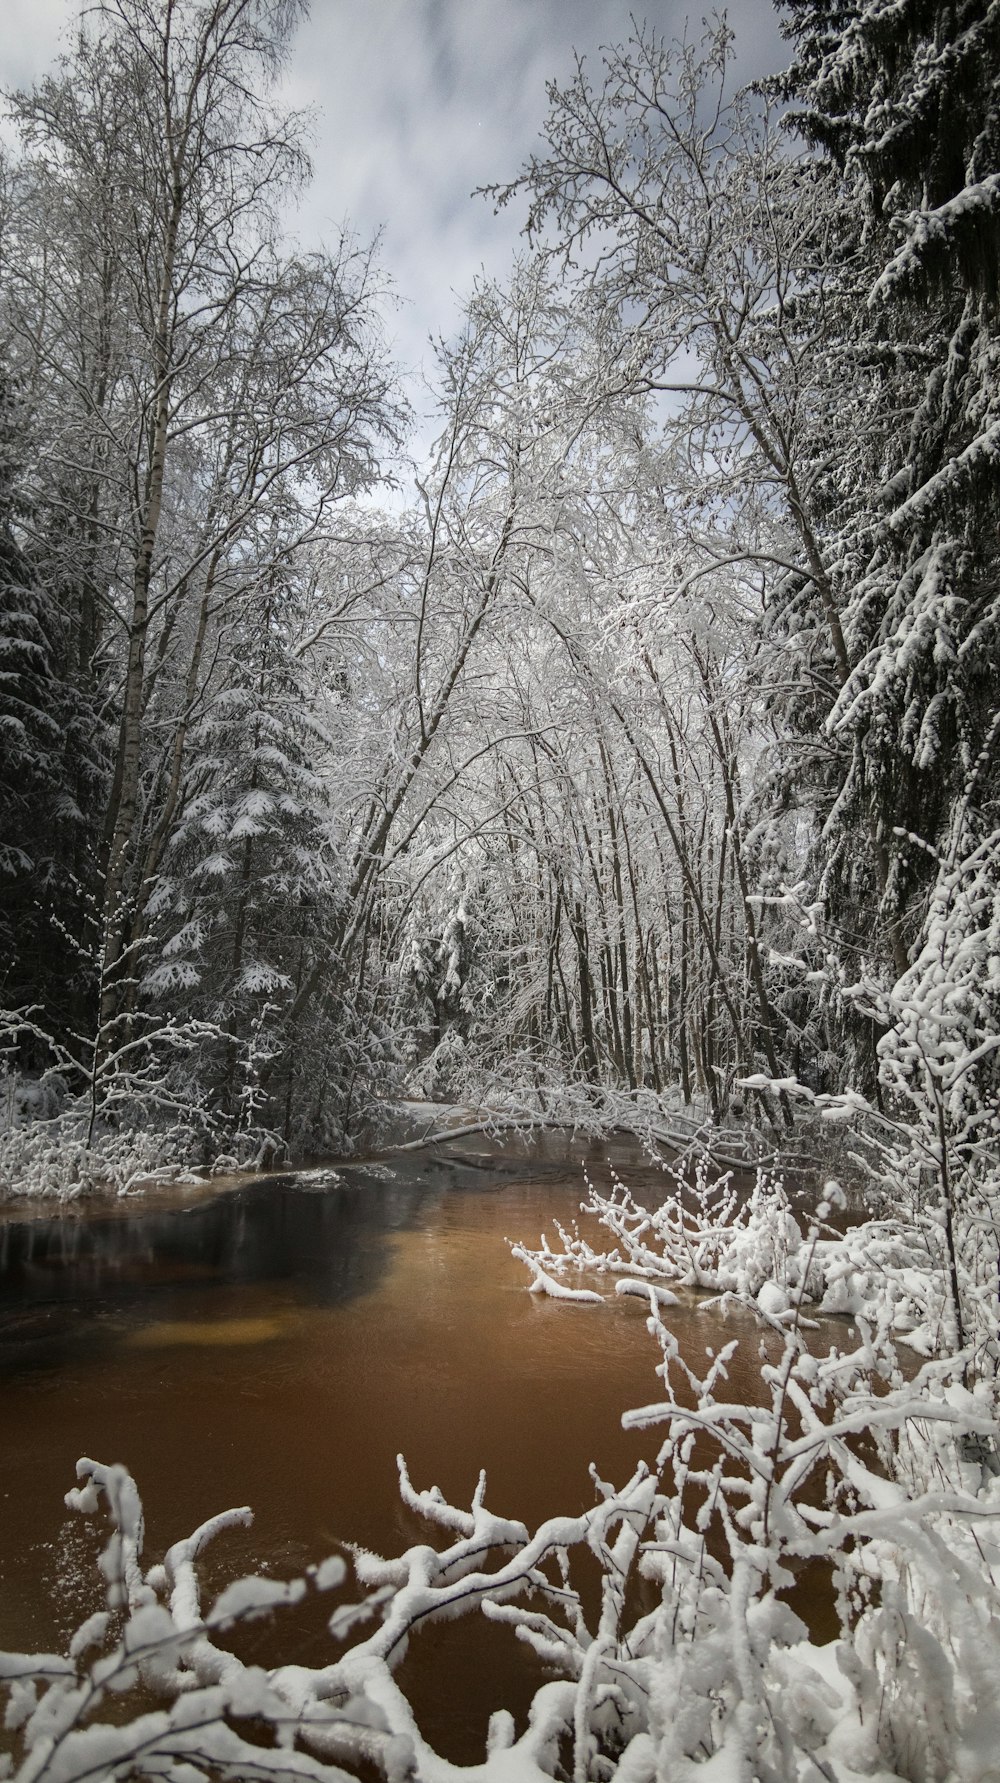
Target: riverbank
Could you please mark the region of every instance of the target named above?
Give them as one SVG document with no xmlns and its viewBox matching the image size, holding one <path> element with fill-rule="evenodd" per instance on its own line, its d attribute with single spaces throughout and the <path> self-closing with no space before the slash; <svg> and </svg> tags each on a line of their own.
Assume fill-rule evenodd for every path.
<svg viewBox="0 0 1000 1783">
<path fill-rule="evenodd" d="M 714 1129 L 701 1112 L 669 1107 L 646 1093 L 637 1098 L 607 1093 L 600 1102 L 578 1099 L 561 1115 L 520 1107 L 493 1107 L 412 1099 L 397 1100 L 377 1107 L 353 1151 L 324 1158 L 277 1161 L 275 1145 L 259 1147 L 254 1159 L 242 1166 L 233 1156 L 222 1154 L 213 1163 L 192 1164 L 193 1137 L 186 1129 L 102 1131 L 88 1144 L 86 1113 L 70 1110 L 42 1119 L 10 1119 L 0 1131 L 0 1211 L 31 1202 L 81 1204 L 149 1194 L 180 1202 L 251 1178 L 273 1179 L 292 1171 L 325 1170 L 440 1146 L 461 1139 L 479 1142 L 497 1156 L 509 1140 L 530 1144 L 541 1134 L 560 1136 L 569 1144 L 638 1144 L 654 1159 L 708 1149 L 717 1168 L 741 1171 L 779 1162 L 772 1146 L 757 1129 Z M 800 1143 L 788 1144 L 788 1164 L 799 1172 L 819 1165 Z"/>
</svg>

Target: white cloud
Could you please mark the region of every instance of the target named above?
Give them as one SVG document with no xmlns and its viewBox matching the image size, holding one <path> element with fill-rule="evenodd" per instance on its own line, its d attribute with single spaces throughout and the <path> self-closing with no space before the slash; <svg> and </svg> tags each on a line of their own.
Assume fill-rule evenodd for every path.
<svg viewBox="0 0 1000 1783">
<path fill-rule="evenodd" d="M 0 51 L 0 85 L 9 89 L 31 84 L 46 72 L 64 44 L 64 32 L 72 29 L 80 9 L 64 0 L 0 0 L 3 26 Z"/>
<path fill-rule="evenodd" d="M 488 201 L 472 195 L 474 188 L 512 177 L 536 142 L 546 111 L 545 80 L 568 78 L 576 49 L 596 64 L 601 45 L 631 36 L 634 0 L 314 0 L 311 19 L 300 29 L 284 88 L 291 102 L 316 108 L 315 181 L 299 215 L 298 230 L 305 241 L 314 240 L 347 218 L 364 237 L 383 228 L 383 258 L 405 306 L 392 325 L 401 359 L 416 369 L 430 333 L 448 333 L 455 324 L 458 303 L 480 269 L 500 277 L 517 247 L 524 212 L 513 206 L 496 217 Z M 783 58 L 770 0 L 744 0 L 737 8 L 741 69 L 749 76 L 778 66 Z M 684 0 L 661 0 L 646 13 L 650 24 L 669 37 L 683 28 Z"/>
<path fill-rule="evenodd" d="M 473 188 L 512 177 L 536 142 L 546 111 L 545 80 L 570 76 L 575 48 L 596 65 L 601 45 L 631 36 L 635 0 L 313 0 L 311 15 L 298 31 L 281 91 L 288 103 L 314 109 L 314 181 L 291 225 L 305 247 L 336 236 L 346 219 L 363 239 L 383 230 L 382 260 L 404 303 L 388 323 L 401 362 L 416 371 L 425 355 L 428 336 L 453 331 L 460 302 L 479 270 L 501 277 L 518 245 L 523 209 L 512 206 L 498 216 Z M 80 12 L 82 0 L 0 0 L 5 22 L 0 77 L 6 86 L 28 83 L 45 71 Z M 783 59 L 770 0 L 739 0 L 729 13 L 737 25 L 741 72 L 749 76 L 779 65 Z M 649 24 L 668 37 L 683 28 L 684 0 L 657 0 L 645 9 Z M 691 7 L 700 29 L 703 0 Z"/>
</svg>

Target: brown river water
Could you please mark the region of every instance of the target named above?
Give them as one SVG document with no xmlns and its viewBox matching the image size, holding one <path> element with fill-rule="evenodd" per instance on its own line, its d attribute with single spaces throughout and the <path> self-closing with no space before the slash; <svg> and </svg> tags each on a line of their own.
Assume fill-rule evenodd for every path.
<svg viewBox="0 0 1000 1783">
<path fill-rule="evenodd" d="M 215 1511 L 249 1502 L 256 1516 L 252 1530 L 220 1536 L 203 1569 L 212 1585 L 260 1568 L 287 1577 L 351 1540 L 384 1555 L 442 1536 L 400 1505 L 395 1458 L 402 1451 L 417 1489 L 437 1484 L 452 1502 L 466 1507 L 485 1466 L 488 1507 L 533 1525 L 551 1514 L 575 1514 L 595 1502 L 588 1464 L 622 1485 L 640 1458 L 656 1454 L 657 1431 L 623 1432 L 622 1412 L 657 1399 L 656 1350 L 646 1331 L 643 1303 L 610 1297 L 603 1306 L 570 1305 L 527 1293 L 528 1271 L 508 1254 L 505 1237 L 533 1244 L 554 1219 L 573 1220 L 581 1200 L 583 1162 L 599 1186 L 610 1184 L 608 1157 L 639 1194 L 662 1192 L 665 1180 L 630 1141 L 574 1148 L 562 1137 L 494 1146 L 477 1138 L 338 1170 L 338 1181 L 292 1176 L 247 1182 L 208 1198 L 144 1199 L 107 1212 L 7 1220 L 0 1228 L 0 1648 L 62 1649 L 75 1625 L 99 1604 L 94 1563 L 102 1532 L 62 1506 L 79 1455 L 124 1462 L 135 1475 L 146 1509 L 146 1564 Z M 448 1758 L 478 1761 L 491 1711 L 507 1706 L 520 1726 L 542 1670 L 510 1632 L 471 1615 L 416 1636 L 399 1674 L 425 1734 Z M 761 1328 L 747 1315 L 699 1313 L 694 1297 L 668 1316 L 686 1354 L 701 1366 L 707 1346 L 740 1337 L 731 1395 L 755 1397 Z M 333 1654 L 313 1596 L 311 1612 L 285 1612 L 253 1635 L 254 1659 L 321 1664 Z"/>
</svg>

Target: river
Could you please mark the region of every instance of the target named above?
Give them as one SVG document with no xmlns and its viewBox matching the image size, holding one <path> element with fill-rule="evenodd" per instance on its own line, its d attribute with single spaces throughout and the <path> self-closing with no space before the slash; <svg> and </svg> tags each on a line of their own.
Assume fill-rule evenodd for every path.
<svg viewBox="0 0 1000 1783">
<path fill-rule="evenodd" d="M 287 1576 L 351 1541 L 387 1555 L 435 1534 L 399 1504 L 395 1456 L 402 1451 L 418 1490 L 436 1483 L 454 1503 L 467 1507 L 482 1466 L 488 1471 L 487 1505 L 529 1523 L 593 1504 L 592 1461 L 603 1478 L 623 1484 L 639 1458 L 656 1452 L 656 1432 L 623 1433 L 621 1412 L 656 1397 L 655 1351 L 641 1302 L 609 1298 L 604 1306 L 567 1305 L 527 1293 L 528 1272 L 510 1257 L 505 1237 L 533 1244 L 552 1219 L 573 1220 L 581 1198 L 583 1165 L 606 1187 L 610 1160 L 639 1193 L 662 1194 L 663 1177 L 631 1142 L 574 1147 L 561 1137 L 495 1144 L 474 1138 L 372 1164 L 250 1182 L 195 1200 L 177 1190 L 99 1211 L 70 1209 L 58 1217 L 7 1218 L 0 1228 L 0 1398 L 3 1434 L 0 1534 L 0 1648 L 60 1649 L 81 1617 L 97 1606 L 94 1563 L 100 1533 L 62 1507 L 79 1454 L 129 1465 L 146 1505 L 146 1563 L 216 1510 L 249 1502 L 256 1515 L 251 1531 L 222 1537 L 207 1562 L 214 1583 L 260 1568 Z M 400 1674 L 425 1733 L 444 1755 L 465 1763 L 481 1758 L 488 1714 L 504 1705 L 521 1720 L 542 1672 L 506 1630 L 473 1616 L 432 1628 L 413 1642 Z M 313 1612 L 286 1612 L 253 1637 L 256 1658 L 317 1664 L 328 1656 L 327 1635 Z M 728 1315 L 724 1337 L 742 1336 L 732 1396 L 755 1395 L 760 1329 L 749 1315 Z M 699 1361 L 719 1335 L 717 1315 L 699 1313 L 694 1298 L 669 1316 L 683 1349 Z"/>
</svg>

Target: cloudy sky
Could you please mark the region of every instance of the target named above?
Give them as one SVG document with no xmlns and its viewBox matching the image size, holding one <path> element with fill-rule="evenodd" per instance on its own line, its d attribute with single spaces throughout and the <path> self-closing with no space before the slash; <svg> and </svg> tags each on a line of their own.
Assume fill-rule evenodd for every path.
<svg viewBox="0 0 1000 1783">
<path fill-rule="evenodd" d="M 632 13 L 669 36 L 679 33 L 689 10 L 699 30 L 706 0 L 484 0 L 312 0 L 311 17 L 299 28 L 284 87 L 289 103 L 314 108 L 314 183 L 293 226 L 305 246 L 336 235 L 345 219 L 363 237 L 382 230 L 382 260 L 403 303 L 390 322 L 398 356 L 411 372 L 419 371 L 429 333 L 448 334 L 455 325 L 458 302 L 479 269 L 501 276 L 515 248 L 523 217 L 512 208 L 495 217 L 487 200 L 471 196 L 475 187 L 511 177 L 535 144 L 546 110 L 545 81 L 568 77 L 576 49 L 597 69 L 601 45 L 628 39 Z M 48 67 L 86 0 L 1 0 L 0 85 L 27 85 Z M 736 32 L 740 71 L 746 78 L 781 66 L 786 58 L 770 0 L 738 0 L 728 11 Z"/>
</svg>

